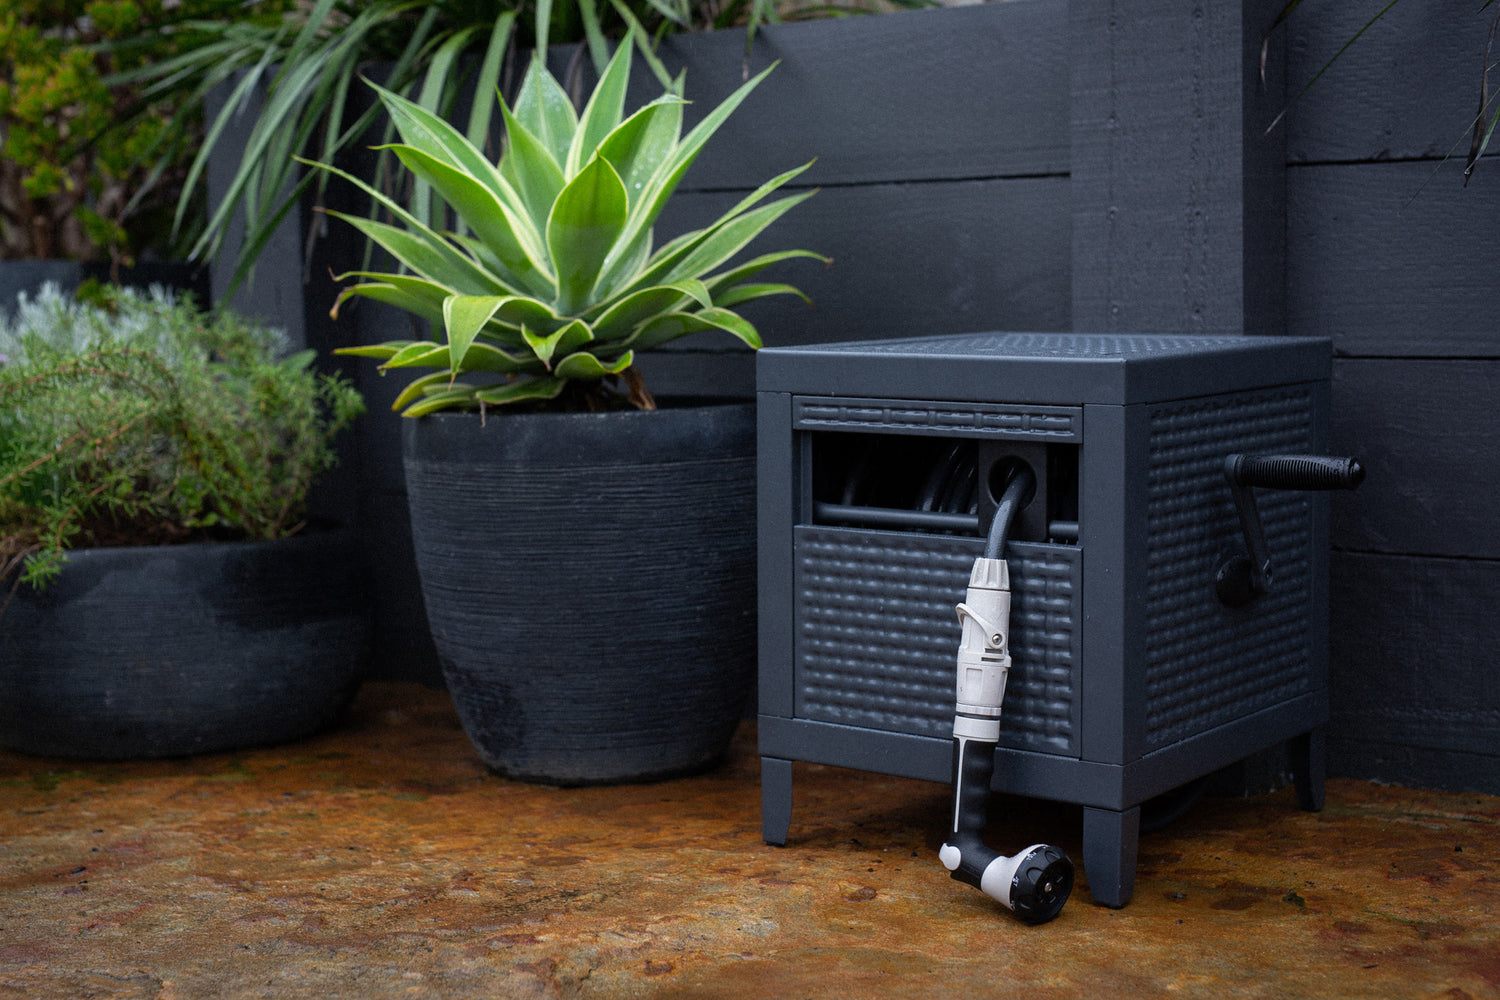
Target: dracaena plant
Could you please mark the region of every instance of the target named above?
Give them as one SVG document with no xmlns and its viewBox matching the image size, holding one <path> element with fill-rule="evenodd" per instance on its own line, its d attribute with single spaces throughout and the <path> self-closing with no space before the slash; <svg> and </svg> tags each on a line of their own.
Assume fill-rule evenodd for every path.
<svg viewBox="0 0 1500 1000">
<path fill-rule="evenodd" d="M 411 380 L 392 407 L 412 418 L 437 411 L 526 403 L 560 409 L 596 409 L 629 403 L 644 409 L 654 405 L 633 365 L 640 352 L 689 334 L 723 330 L 755 349 L 762 338 L 735 307 L 764 296 L 801 293 L 790 285 L 753 281 L 767 267 L 793 257 L 821 258 L 807 250 L 784 250 L 728 265 L 763 230 L 813 191 L 763 201 L 809 166 L 796 167 L 767 182 L 710 225 L 653 248 L 653 225 L 700 149 L 765 75 L 751 79 L 683 136 L 680 83 L 627 117 L 624 108 L 632 45 L 620 44 L 580 115 L 540 58 L 533 59 L 513 107 L 500 103 L 507 142 L 498 164 L 444 120 L 392 92 L 376 89 L 403 142 L 390 147 L 412 176 L 414 194 L 406 207 L 350 174 L 322 165 L 359 186 L 393 217 L 390 223 L 341 215 L 403 266 L 401 273 L 351 272 L 333 310 L 355 295 L 395 305 L 429 321 L 440 340 L 398 340 L 339 352 L 379 359 L 381 370 L 434 369 Z"/>
</svg>

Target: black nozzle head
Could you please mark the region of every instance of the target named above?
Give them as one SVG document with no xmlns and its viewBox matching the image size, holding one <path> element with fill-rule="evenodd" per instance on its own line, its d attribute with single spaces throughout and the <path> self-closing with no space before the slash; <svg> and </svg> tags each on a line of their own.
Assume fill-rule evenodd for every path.
<svg viewBox="0 0 1500 1000">
<path fill-rule="evenodd" d="M 1073 886 L 1075 871 L 1074 864 L 1061 849 L 1046 844 L 1033 850 L 1024 858 L 1013 877 L 1010 898 L 1016 917 L 1029 924 L 1041 924 L 1049 921 L 1058 915 L 1069 897 Z"/>
</svg>

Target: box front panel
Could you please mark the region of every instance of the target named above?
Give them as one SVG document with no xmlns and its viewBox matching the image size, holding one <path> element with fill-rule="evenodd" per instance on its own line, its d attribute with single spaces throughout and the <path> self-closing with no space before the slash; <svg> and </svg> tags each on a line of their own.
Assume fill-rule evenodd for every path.
<svg viewBox="0 0 1500 1000">
<path fill-rule="evenodd" d="M 956 658 L 960 633 L 955 607 L 964 597 L 971 568 L 984 545 L 976 538 L 802 525 L 795 531 L 796 718 L 944 738 L 952 735 Z M 1016 542 L 1007 548 L 1012 570 L 1011 666 L 1002 717 L 1002 744 L 1042 752 L 1077 755 L 1080 561 L 1077 547 Z"/>
</svg>

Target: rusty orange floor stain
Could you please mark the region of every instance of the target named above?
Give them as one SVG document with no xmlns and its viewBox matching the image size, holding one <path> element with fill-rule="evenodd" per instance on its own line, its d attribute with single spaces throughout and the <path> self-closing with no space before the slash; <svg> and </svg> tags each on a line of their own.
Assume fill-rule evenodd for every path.
<svg viewBox="0 0 1500 1000">
<path fill-rule="evenodd" d="M 948 803 L 942 785 L 799 764 L 791 842 L 783 849 L 760 841 L 757 761 L 748 724 L 724 765 L 707 775 L 654 785 L 562 790 L 510 782 L 487 772 L 469 747 L 445 694 L 412 685 L 369 684 L 340 728 L 295 746 L 183 760 L 100 765 L 0 754 L 0 998 L 170 998 L 599 997 L 754 998 L 1055 997 L 1500 998 L 1500 798 L 1332 780 L 1323 813 L 1300 813 L 1290 789 L 1254 799 L 1206 799 L 1169 828 L 1143 836 L 1135 900 L 1118 912 L 1091 904 L 1084 876 L 1060 918 L 1042 927 L 1022 926 L 977 892 L 950 880 L 936 859 Z M 1077 809 L 1008 799 L 995 810 L 991 839 L 1002 851 L 1049 840 L 1080 858 Z"/>
</svg>

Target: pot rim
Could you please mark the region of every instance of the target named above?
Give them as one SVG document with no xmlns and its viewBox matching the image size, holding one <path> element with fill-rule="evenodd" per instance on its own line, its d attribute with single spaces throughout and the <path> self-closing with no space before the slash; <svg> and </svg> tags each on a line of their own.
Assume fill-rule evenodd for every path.
<svg viewBox="0 0 1500 1000">
<path fill-rule="evenodd" d="M 102 560 L 127 558 L 126 552 L 139 557 L 175 554 L 199 554 L 210 549 L 220 551 L 238 549 L 247 551 L 264 547 L 306 547 L 313 544 L 333 544 L 344 538 L 352 538 L 353 532 L 348 525 L 340 521 L 312 519 L 296 533 L 272 539 L 192 539 L 173 543 L 138 545 L 127 544 L 113 545 L 79 546 L 63 550 L 64 568 L 75 560 Z M 8 586 L 13 577 L 0 582 Z"/>
<path fill-rule="evenodd" d="M 524 462 L 536 467 L 602 463 L 648 465 L 714 455 L 752 457 L 755 452 L 757 410 L 755 401 L 735 400 L 688 406 L 671 406 L 655 410 L 549 413 L 502 413 L 482 422 L 480 413 L 437 413 L 402 421 L 401 452 L 405 462 L 474 464 L 504 461 L 519 469 Z M 413 469 L 408 467 L 408 488 Z"/>
<path fill-rule="evenodd" d="M 537 411 L 531 412 L 511 411 L 502 407 L 483 412 L 446 410 L 409 419 L 413 424 L 428 421 L 470 421 L 475 419 L 512 421 L 527 420 L 541 421 L 574 419 L 595 420 L 606 418 L 621 418 L 626 419 L 712 412 L 735 408 L 754 408 L 757 404 L 753 397 L 676 397 L 666 396 L 657 398 L 658 407 L 648 410 L 627 408 L 599 411 Z"/>
</svg>

